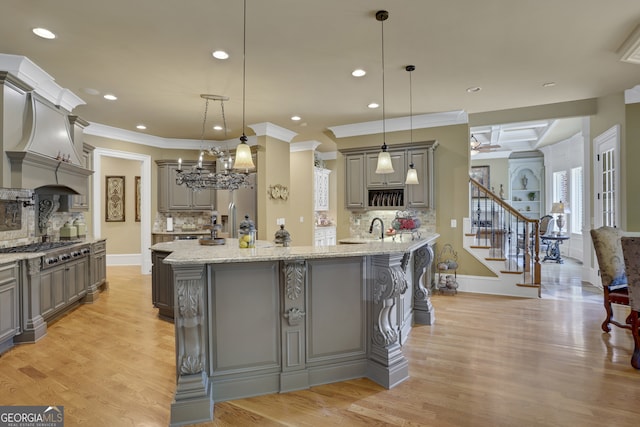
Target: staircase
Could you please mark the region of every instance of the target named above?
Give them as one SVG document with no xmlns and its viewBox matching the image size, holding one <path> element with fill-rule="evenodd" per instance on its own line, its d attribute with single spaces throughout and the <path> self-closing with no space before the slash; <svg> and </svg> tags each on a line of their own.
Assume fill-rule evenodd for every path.
<svg viewBox="0 0 640 427">
<path fill-rule="evenodd" d="M 526 217 L 474 179 L 470 179 L 470 216 L 464 220 L 464 234 L 463 247 L 467 251 L 494 273 L 495 277 L 474 276 L 472 280 L 461 280 L 460 290 L 472 292 L 524 297 L 540 297 L 540 257 L 539 220 Z"/>
</svg>

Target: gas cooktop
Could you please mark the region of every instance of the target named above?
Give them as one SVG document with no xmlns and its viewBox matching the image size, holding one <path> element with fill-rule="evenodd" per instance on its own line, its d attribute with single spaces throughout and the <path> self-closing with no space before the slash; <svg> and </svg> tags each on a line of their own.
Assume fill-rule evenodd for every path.
<svg viewBox="0 0 640 427">
<path fill-rule="evenodd" d="M 80 241 L 57 241 L 55 242 L 42 242 L 19 246 L 3 248 L 0 248 L 0 253 L 14 253 L 37 252 L 44 252 L 68 246 L 75 244 L 80 243 Z"/>
</svg>

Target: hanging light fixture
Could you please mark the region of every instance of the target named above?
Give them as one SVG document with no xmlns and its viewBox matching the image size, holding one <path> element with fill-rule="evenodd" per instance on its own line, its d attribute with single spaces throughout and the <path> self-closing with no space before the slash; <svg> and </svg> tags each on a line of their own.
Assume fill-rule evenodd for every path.
<svg viewBox="0 0 640 427">
<path fill-rule="evenodd" d="M 184 185 L 194 190 L 210 189 L 223 190 L 233 190 L 243 187 L 248 187 L 252 185 L 249 179 L 249 169 L 255 168 L 245 132 L 245 109 L 246 99 L 245 95 L 246 43 L 246 0 L 244 0 L 243 7 L 243 60 L 242 83 L 242 135 L 240 139 L 240 143 L 236 148 L 235 161 L 231 167 L 232 160 L 229 154 L 216 147 L 201 151 L 197 164 L 188 171 L 182 170 L 182 160 L 179 158 L 176 180 L 177 185 Z M 224 102 L 230 98 L 217 95 L 202 94 L 201 97 L 206 99 L 201 138 L 201 145 L 205 144 L 204 139 L 209 101 L 220 101 L 225 131 L 227 129 L 224 111 Z M 212 173 L 203 170 L 203 156 L 205 152 L 220 159 L 224 171 Z"/>
<path fill-rule="evenodd" d="M 387 151 L 385 119 L 385 99 L 384 58 L 384 21 L 388 19 L 389 14 L 386 10 L 381 10 L 376 13 L 376 20 L 381 21 L 382 49 L 381 48 L 382 56 L 381 54 L 382 62 L 382 110 L 383 140 L 383 144 L 377 160 L 376 174 L 386 174 L 393 173 L 394 171 L 390 155 Z"/>
<path fill-rule="evenodd" d="M 410 143 L 414 142 L 413 141 L 412 130 L 413 129 L 412 122 L 412 115 L 413 117 L 412 108 L 412 83 L 411 72 L 415 70 L 415 65 L 407 65 L 405 68 L 409 75 L 409 89 L 410 101 Z M 411 162 L 408 169 L 406 177 L 405 184 L 419 184 L 418 175 L 413 162 Z"/>
<path fill-rule="evenodd" d="M 231 167 L 230 156 L 222 150 L 216 147 L 211 147 L 200 152 L 197 164 L 189 170 L 182 170 L 182 159 L 179 158 L 176 179 L 177 185 L 184 185 L 191 189 L 196 191 L 205 189 L 228 190 L 234 190 L 243 187 L 250 187 L 251 183 L 247 172 L 240 172 L 234 171 Z M 202 126 L 201 141 L 201 146 L 204 146 L 204 140 L 209 103 L 211 101 L 220 101 L 224 126 L 226 131 L 226 120 L 224 112 L 224 104 L 229 98 L 224 96 L 208 94 L 201 94 L 201 98 L 206 99 Z M 215 157 L 221 161 L 223 167 L 221 172 L 210 172 L 203 169 L 203 158 L 205 152 Z"/>
<path fill-rule="evenodd" d="M 240 138 L 241 143 L 236 148 L 236 154 L 234 166 L 235 169 L 245 169 L 245 171 L 255 168 L 252 157 L 251 151 L 249 146 L 247 143 L 247 138 L 245 134 L 245 113 L 246 97 L 245 93 L 246 69 L 246 0 L 244 0 L 243 7 L 243 59 L 242 82 L 242 135 Z"/>
</svg>

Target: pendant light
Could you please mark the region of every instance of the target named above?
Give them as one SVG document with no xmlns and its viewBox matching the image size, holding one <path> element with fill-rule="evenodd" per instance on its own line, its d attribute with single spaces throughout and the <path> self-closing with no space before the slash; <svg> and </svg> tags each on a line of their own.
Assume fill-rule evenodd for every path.
<svg viewBox="0 0 640 427">
<path fill-rule="evenodd" d="M 407 65 L 405 68 L 409 75 L 410 114 L 410 143 L 412 144 L 413 140 L 412 131 L 412 115 L 413 117 L 412 108 L 412 83 L 411 72 L 415 70 L 415 65 Z M 417 172 L 414 167 L 414 163 L 411 162 L 408 169 L 406 177 L 405 184 L 419 184 Z"/>
<path fill-rule="evenodd" d="M 243 59 L 242 82 L 242 135 L 240 138 L 240 143 L 236 148 L 236 155 L 234 165 L 234 169 L 244 169 L 246 170 L 255 168 L 252 157 L 251 151 L 249 146 L 247 143 L 247 137 L 245 134 L 245 113 L 246 97 L 245 93 L 246 67 L 246 0 L 244 0 L 243 7 Z"/>
<path fill-rule="evenodd" d="M 394 171 L 390 155 L 387 151 L 386 137 L 385 116 L 385 93 L 384 64 L 384 21 L 388 19 L 389 14 L 386 10 L 381 10 L 376 13 L 376 20 L 381 22 L 382 48 L 381 50 L 382 54 L 382 108 L 383 144 L 381 147 L 381 151 L 378 156 L 377 165 L 375 173 L 378 174 L 389 174 L 394 172 Z"/>
</svg>

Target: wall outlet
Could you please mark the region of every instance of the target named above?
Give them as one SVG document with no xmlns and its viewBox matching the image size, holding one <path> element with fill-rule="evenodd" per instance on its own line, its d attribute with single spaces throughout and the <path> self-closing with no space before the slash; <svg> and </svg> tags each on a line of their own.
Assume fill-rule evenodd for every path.
<svg viewBox="0 0 640 427">
<path fill-rule="evenodd" d="M 304 221 L 304 217 L 302 216 L 300 216 L 300 223 L 303 223 Z"/>
<path fill-rule="evenodd" d="M 457 226 L 457 220 L 455 219 L 451 219 L 451 228 L 456 228 Z"/>
<path fill-rule="evenodd" d="M 277 218 L 276 223 L 279 227 L 279 225 L 284 225 L 285 223 L 285 218 Z"/>
</svg>

